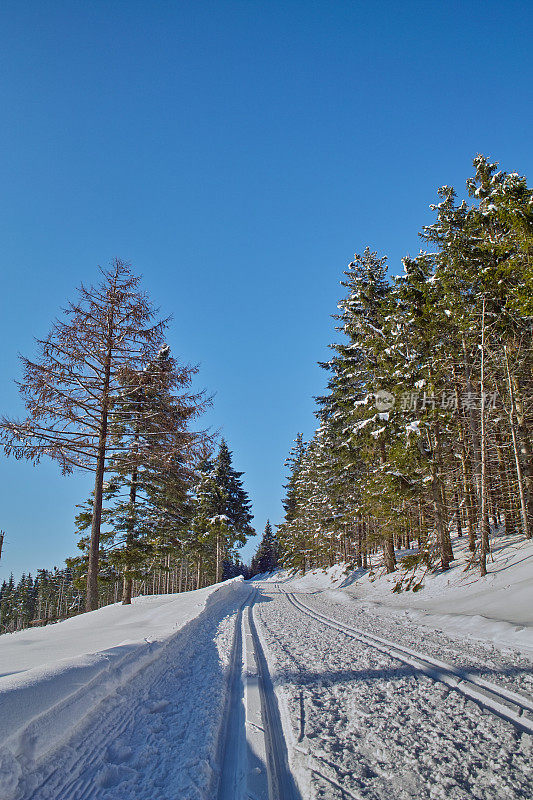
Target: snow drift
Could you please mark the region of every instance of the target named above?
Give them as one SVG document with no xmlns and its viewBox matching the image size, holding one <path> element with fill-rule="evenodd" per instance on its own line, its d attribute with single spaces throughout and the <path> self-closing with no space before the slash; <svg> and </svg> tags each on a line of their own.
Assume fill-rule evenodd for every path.
<svg viewBox="0 0 533 800">
<path fill-rule="evenodd" d="M 14 796 L 25 765 L 34 764 L 53 752 L 91 712 L 145 668 L 161 656 L 169 645 L 182 637 L 184 649 L 198 621 L 210 611 L 214 604 L 222 600 L 237 601 L 249 594 L 240 577 L 230 581 L 193 592 L 171 595 L 138 597 L 130 607 L 117 604 L 52 625 L 1 636 L 0 643 L 0 793 L 1 800 Z"/>
</svg>

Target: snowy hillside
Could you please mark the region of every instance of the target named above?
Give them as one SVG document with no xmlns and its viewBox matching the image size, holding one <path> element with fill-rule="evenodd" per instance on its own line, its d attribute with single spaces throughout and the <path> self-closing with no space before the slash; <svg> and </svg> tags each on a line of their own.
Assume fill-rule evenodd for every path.
<svg viewBox="0 0 533 800">
<path fill-rule="evenodd" d="M 533 543 L 522 538 L 502 535 L 493 537 L 491 541 L 492 552 L 488 564 L 488 575 L 481 579 L 477 569 L 467 569 L 470 554 L 465 537 L 452 539 L 456 558 L 449 571 L 424 574 L 423 587 L 419 592 L 403 591 L 395 594 L 392 590 L 398 579 L 398 572 L 387 575 L 382 567 L 381 555 L 374 557 L 375 564 L 371 570 L 347 571 L 343 565 L 337 565 L 327 570 L 314 570 L 301 577 L 279 572 L 266 579 L 271 582 L 281 582 L 293 591 L 336 590 L 336 599 L 342 599 L 341 592 L 348 598 L 356 598 L 381 607 L 406 612 L 410 618 L 425 625 L 486 640 L 492 643 L 533 653 Z"/>
<path fill-rule="evenodd" d="M 223 629 L 223 621 L 248 594 L 240 578 L 223 584 L 179 595 L 137 597 L 131 606 L 111 605 L 57 624 L 2 636 L 0 640 L 0 707 L 0 796 L 2 800 L 31 795 L 39 781 L 38 766 L 65 741 L 70 741 L 83 726 L 90 714 L 102 708 L 112 724 L 102 726 L 101 738 L 92 745 L 105 753 L 101 768 L 93 773 L 92 780 L 102 787 L 116 785 L 132 769 L 119 766 L 131 757 L 120 759 L 116 752 L 105 758 L 106 746 L 113 748 L 117 733 L 113 712 L 117 696 L 123 695 L 131 697 L 130 713 L 141 717 L 147 713 L 152 727 L 157 723 L 159 711 L 168 710 L 171 681 L 164 675 L 170 663 L 174 673 L 179 676 L 197 645 L 202 642 L 205 672 L 187 683 L 188 702 L 193 703 L 199 735 L 184 741 L 180 774 L 186 783 L 188 764 L 193 775 L 189 780 L 209 786 L 209 762 L 214 753 L 225 695 L 225 670 L 233 631 Z M 50 788 L 50 794 L 37 794 L 41 797 L 61 797 Z M 149 689 L 149 680 L 156 680 L 157 690 Z M 65 770 L 74 769 L 67 758 Z M 145 740 L 141 750 L 147 753 Z"/>
</svg>

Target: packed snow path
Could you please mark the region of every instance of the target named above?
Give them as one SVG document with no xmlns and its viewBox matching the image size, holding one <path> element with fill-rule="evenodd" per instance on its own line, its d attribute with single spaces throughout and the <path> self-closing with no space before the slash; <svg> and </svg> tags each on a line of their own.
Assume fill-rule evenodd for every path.
<svg viewBox="0 0 533 800">
<path fill-rule="evenodd" d="M 279 707 L 263 646 L 255 621 L 255 606 L 259 593 L 256 588 L 252 595 L 244 605 L 248 606 L 243 616 L 241 610 L 237 619 L 230 678 L 229 699 L 226 715 L 226 743 L 223 754 L 218 800 L 240 800 L 245 797 L 254 800 L 271 800 L 278 798 L 285 800 L 300 800 L 301 796 L 289 766 L 287 749 Z"/>
<path fill-rule="evenodd" d="M 533 791 L 530 762 L 531 746 L 531 698 L 525 694 L 531 683 L 531 663 L 517 655 L 499 653 L 478 645 L 441 637 L 441 646 L 447 650 L 447 666 L 442 663 L 438 647 L 435 652 L 425 646 L 423 628 L 403 622 L 355 600 L 336 601 L 326 592 L 287 594 L 281 587 L 265 584 L 257 608 L 281 696 L 290 724 L 289 738 L 292 765 L 305 798 L 367 798 L 371 800 L 405 800 L 442 797 L 450 800 L 531 798 Z M 460 676 L 472 678 L 476 685 L 451 687 Z M 487 684 L 502 688 L 498 700 L 485 689 Z M 417 654 L 425 654 L 430 661 L 418 659 L 413 652 L 415 637 Z M 515 724 L 501 718 L 516 715 Z M 490 708 L 498 701 L 502 708 Z"/>
<path fill-rule="evenodd" d="M 474 672 L 454 667 L 439 660 L 404 647 L 381 637 L 366 633 L 359 629 L 338 621 L 311 608 L 300 600 L 292 593 L 287 593 L 288 600 L 297 608 L 312 618 L 343 634 L 413 667 L 424 674 L 457 690 L 483 707 L 505 720 L 510 722 L 521 732 L 533 735 L 533 702 L 524 696 L 477 676 Z"/>
<path fill-rule="evenodd" d="M 43 758 L 36 758 L 46 729 L 30 727 L 18 751 L 0 765 L 13 779 L 0 782 L 6 800 L 331 800 L 434 800 L 503 800 L 533 797 L 530 762 L 533 719 L 531 662 L 522 655 L 424 628 L 397 610 L 386 609 L 333 591 L 293 591 L 293 586 L 272 580 L 216 591 L 205 610 L 154 651 L 154 658 L 122 681 L 115 670 L 111 686 L 76 723 L 62 742 Z M 48 723 L 52 734 L 55 722 L 52 714 Z"/>
</svg>

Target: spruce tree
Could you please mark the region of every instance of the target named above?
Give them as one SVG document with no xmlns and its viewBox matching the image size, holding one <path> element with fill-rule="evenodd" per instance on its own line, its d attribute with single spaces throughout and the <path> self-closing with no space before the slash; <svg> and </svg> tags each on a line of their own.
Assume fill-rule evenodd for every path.
<svg viewBox="0 0 533 800">
<path fill-rule="evenodd" d="M 422 230 L 423 241 L 431 243 L 433 252 L 404 259 L 404 276 L 386 281 L 386 262 L 367 250 L 349 265 L 343 284 L 348 291 L 336 316 L 343 339 L 333 346 L 334 356 L 325 366 L 330 372 L 327 395 L 318 399 L 319 428 L 295 464 L 289 480 L 285 519 L 279 528 L 283 563 L 296 570 L 329 565 L 335 557 L 350 561 L 355 548 L 355 563 L 364 568 L 369 551 L 381 544 L 386 569 L 395 569 L 395 547 L 409 548 L 416 537 L 419 555 L 405 559 L 404 564 L 423 563 L 428 569 L 448 568 L 453 558 L 449 533 L 454 529 L 460 538 L 466 528 L 474 562 L 486 573 L 491 530 L 504 527 L 506 533 L 531 537 L 533 518 L 533 389 L 532 306 L 533 201 L 525 177 L 503 171 L 483 156 L 477 156 L 467 187 L 473 203 L 457 202 L 453 187 L 445 186 L 438 190 L 439 201 L 432 206 L 437 220 Z M 420 588 L 420 581 L 413 576 L 404 582 L 408 588 Z"/>
<path fill-rule="evenodd" d="M 167 555 L 178 542 L 178 532 L 189 522 L 189 497 L 193 487 L 194 469 L 203 436 L 190 430 L 190 424 L 204 410 L 206 402 L 203 393 L 191 393 L 186 391 L 197 368 L 180 366 L 170 354 L 170 348 L 166 345 L 139 375 L 129 371 L 123 380 L 123 391 L 112 410 L 110 424 L 112 438 L 122 446 L 112 462 L 112 482 L 119 488 L 113 504 L 109 520 L 114 529 L 112 562 L 123 574 L 123 604 L 131 603 L 132 583 L 151 557 Z"/>
<path fill-rule="evenodd" d="M 278 544 L 273 530 L 269 520 L 267 520 L 262 539 L 259 545 L 258 549 L 251 562 L 251 571 L 252 575 L 273 572 L 278 566 Z"/>
<path fill-rule="evenodd" d="M 200 467 L 192 526 L 196 536 L 210 554 L 209 560 L 214 566 L 214 582 L 221 581 L 224 560 L 228 559 L 236 546 L 243 545 L 248 537 L 254 533 L 251 523 L 253 516 L 250 511 L 251 505 L 242 483 L 242 473 L 235 470 L 232 464 L 232 455 L 224 439 L 222 439 L 217 456 L 213 461 L 206 459 Z"/>
</svg>

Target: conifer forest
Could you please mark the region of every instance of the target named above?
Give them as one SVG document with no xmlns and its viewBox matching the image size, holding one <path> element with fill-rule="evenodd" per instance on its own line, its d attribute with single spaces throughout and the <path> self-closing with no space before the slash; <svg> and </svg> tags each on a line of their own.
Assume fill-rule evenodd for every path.
<svg viewBox="0 0 533 800">
<path fill-rule="evenodd" d="M 327 392 L 316 398 L 318 427 L 308 443 L 299 433 L 288 456 L 283 519 L 274 528 L 269 521 L 250 569 L 240 561 L 238 550 L 254 532 L 249 499 L 227 443 L 202 428 L 202 413 L 212 401 L 208 393 L 190 388 L 198 369 L 171 352 L 164 338 L 171 320 L 159 317 L 132 266 L 115 258 L 94 286 L 83 286 L 45 338 L 37 340 L 38 353 L 33 359 L 21 357 L 23 373 L 19 386 L 28 413 L 24 419 L 2 418 L 0 432 L 6 455 L 21 459 L 54 459 L 66 476 L 75 470 L 90 471 L 95 487 L 74 514 L 79 554 L 68 557 L 65 566 L 5 581 L 1 588 L 0 623 L 2 632 L 38 625 L 139 595 L 179 592 L 199 588 L 239 574 L 247 576 L 283 567 L 298 573 L 339 563 L 366 570 L 371 554 L 380 553 L 387 573 L 396 573 L 395 591 L 419 589 L 426 571 L 447 570 L 454 559 L 451 533 L 464 538 L 470 552 L 469 568 L 485 575 L 492 531 L 533 538 L 533 392 L 531 339 L 533 319 L 533 192 L 524 176 L 507 172 L 481 155 L 474 159 L 472 175 L 466 182 L 469 200 L 458 201 L 453 186 L 442 186 L 432 207 L 434 221 L 419 232 L 424 247 L 416 257 L 405 257 L 400 277 L 389 277 L 398 267 L 368 248 L 355 255 L 343 274 L 331 359 L 321 365 L 327 373 Z M 397 550 L 411 551 L 398 563 Z"/>
<path fill-rule="evenodd" d="M 387 259 L 368 248 L 355 256 L 345 271 L 336 319 L 341 337 L 331 345 L 332 358 L 322 365 L 328 374 L 327 392 L 317 399 L 318 428 L 307 444 L 299 434 L 288 457 L 289 472 L 284 517 L 278 533 L 283 565 L 296 570 L 331 566 L 340 561 L 366 568 L 369 553 L 380 549 L 388 573 L 397 570 L 395 550 L 415 548 L 415 554 L 404 559 L 396 587 L 416 590 L 420 584 L 418 567 L 447 570 L 454 557 L 450 533 L 467 538 L 471 565 L 485 576 L 492 529 L 529 539 L 533 536 L 532 370 L 533 278 L 533 193 L 524 176 L 506 172 L 480 154 L 474 160 L 474 173 L 466 182 L 469 198 L 458 203 L 453 186 L 438 188 L 438 201 L 431 206 L 435 219 L 419 233 L 425 248 L 415 257 L 403 258 L 403 275 L 389 279 Z"/>
<path fill-rule="evenodd" d="M 346 0 L 215 0 L 74 2 L 5 0 L 0 6 L 1 182 L 0 445 L 0 800 L 531 800 L 533 793 L 533 187 L 531 55 L 533 5 L 530 0 L 436 3 Z"/>
</svg>

